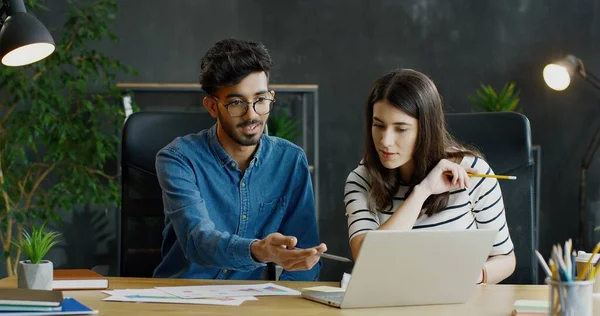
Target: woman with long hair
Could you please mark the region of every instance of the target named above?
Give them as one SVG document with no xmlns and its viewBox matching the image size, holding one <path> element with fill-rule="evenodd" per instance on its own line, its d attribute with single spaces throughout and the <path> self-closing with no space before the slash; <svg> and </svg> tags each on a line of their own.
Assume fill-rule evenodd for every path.
<svg viewBox="0 0 600 316">
<path fill-rule="evenodd" d="M 497 179 L 469 177 L 468 173 L 494 173 L 478 151 L 457 142 L 447 131 L 441 98 L 435 85 L 425 74 L 409 69 L 399 69 L 386 74 L 375 81 L 367 102 L 365 152 L 360 165 L 350 173 L 346 181 L 344 198 L 346 207 L 350 244 L 353 256 L 356 260 L 366 232 L 376 230 L 444 229 L 451 230 L 474 229 L 497 229 L 498 233 L 494 245 L 480 274 L 478 283 L 498 283 L 512 274 L 516 263 L 513 245 L 506 221 L 502 193 Z"/>
</svg>

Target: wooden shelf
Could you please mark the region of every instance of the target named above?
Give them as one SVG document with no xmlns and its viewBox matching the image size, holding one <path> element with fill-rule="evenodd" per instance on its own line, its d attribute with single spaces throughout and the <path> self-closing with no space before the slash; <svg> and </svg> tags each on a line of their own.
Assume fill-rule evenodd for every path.
<svg viewBox="0 0 600 316">
<path fill-rule="evenodd" d="M 201 90 L 201 85 L 193 83 L 117 83 L 117 87 L 123 89 L 139 90 L 156 91 L 197 91 Z M 314 91 L 318 90 L 319 86 L 311 84 L 274 84 L 269 86 L 271 89 L 284 91 Z"/>
</svg>

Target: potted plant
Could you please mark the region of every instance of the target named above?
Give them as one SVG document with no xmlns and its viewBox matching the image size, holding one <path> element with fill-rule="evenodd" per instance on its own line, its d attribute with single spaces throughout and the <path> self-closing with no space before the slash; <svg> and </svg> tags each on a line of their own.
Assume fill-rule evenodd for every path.
<svg viewBox="0 0 600 316">
<path fill-rule="evenodd" d="M 290 141 L 294 143 L 298 135 L 298 120 L 292 118 L 286 113 L 282 111 L 280 114 L 274 113 L 269 117 L 267 122 L 268 130 L 269 135 L 279 137 Z"/>
<path fill-rule="evenodd" d="M 117 160 L 120 131 L 125 119 L 124 109 L 120 102 L 122 93 L 116 86 L 117 74 L 134 73 L 133 69 L 95 48 L 102 42 L 118 39 L 111 31 L 111 22 L 116 18 L 117 6 L 114 0 L 69 0 L 64 24 L 56 32 L 56 51 L 44 60 L 22 67 L 0 67 L 0 244 L 8 276 L 15 274 L 21 250 L 11 242 L 21 236 L 24 229 L 36 222 L 60 222 L 59 210 L 69 210 L 89 204 L 105 207 L 106 212 L 119 201 L 118 170 L 114 166 Z M 29 13 L 42 9 L 43 0 L 26 0 Z"/>
<path fill-rule="evenodd" d="M 14 242 L 14 245 L 29 259 L 18 262 L 17 271 L 18 287 L 21 288 L 45 290 L 52 290 L 53 276 L 53 266 L 52 262 L 44 259 L 49 250 L 58 243 L 57 238 L 60 235 L 56 232 L 44 230 L 45 225 L 38 227 L 33 226 L 31 234 L 24 230 L 20 242 Z"/>
<path fill-rule="evenodd" d="M 296 142 L 299 133 L 298 128 L 298 124 L 301 122 L 297 119 L 294 119 L 288 111 L 282 110 L 279 114 L 276 112 L 271 114 L 268 119 L 267 124 L 267 131 L 270 136 L 275 136 L 280 138 L 285 139 L 291 142 Z M 312 173 L 315 166 L 309 165 L 309 169 Z"/>
<path fill-rule="evenodd" d="M 485 111 L 492 112 L 517 111 L 517 107 L 520 101 L 519 96 L 520 91 L 515 91 L 515 82 L 507 82 L 499 92 L 497 92 L 489 85 L 485 85 L 481 84 L 481 88 L 476 91 L 476 96 L 469 96 L 469 99 L 481 109 Z"/>
</svg>

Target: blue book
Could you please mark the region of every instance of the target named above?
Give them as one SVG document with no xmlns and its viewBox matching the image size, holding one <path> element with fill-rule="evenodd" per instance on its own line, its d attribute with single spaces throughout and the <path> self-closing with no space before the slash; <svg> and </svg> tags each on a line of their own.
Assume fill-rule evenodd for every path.
<svg viewBox="0 0 600 316">
<path fill-rule="evenodd" d="M 0 316 L 6 316 L 43 315 L 90 315 L 99 313 L 97 310 L 93 310 L 86 306 L 82 304 L 73 298 L 64 298 L 59 310 L 55 311 L 33 311 L 29 310 L 15 311 L 0 311 Z"/>
</svg>

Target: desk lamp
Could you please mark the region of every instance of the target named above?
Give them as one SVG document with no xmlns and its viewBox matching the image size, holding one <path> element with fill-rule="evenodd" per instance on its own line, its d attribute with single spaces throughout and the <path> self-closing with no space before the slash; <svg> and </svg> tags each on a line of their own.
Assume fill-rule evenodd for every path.
<svg viewBox="0 0 600 316">
<path fill-rule="evenodd" d="M 51 35 L 44 25 L 37 19 L 33 16 L 27 13 L 23 0 L 2 0 L 2 5 L 0 8 L 0 59 L 2 63 L 7 66 L 21 66 L 33 63 L 45 58 L 51 54 L 55 49 L 55 44 Z M 7 18 L 2 19 L 3 15 Z"/>
</svg>

